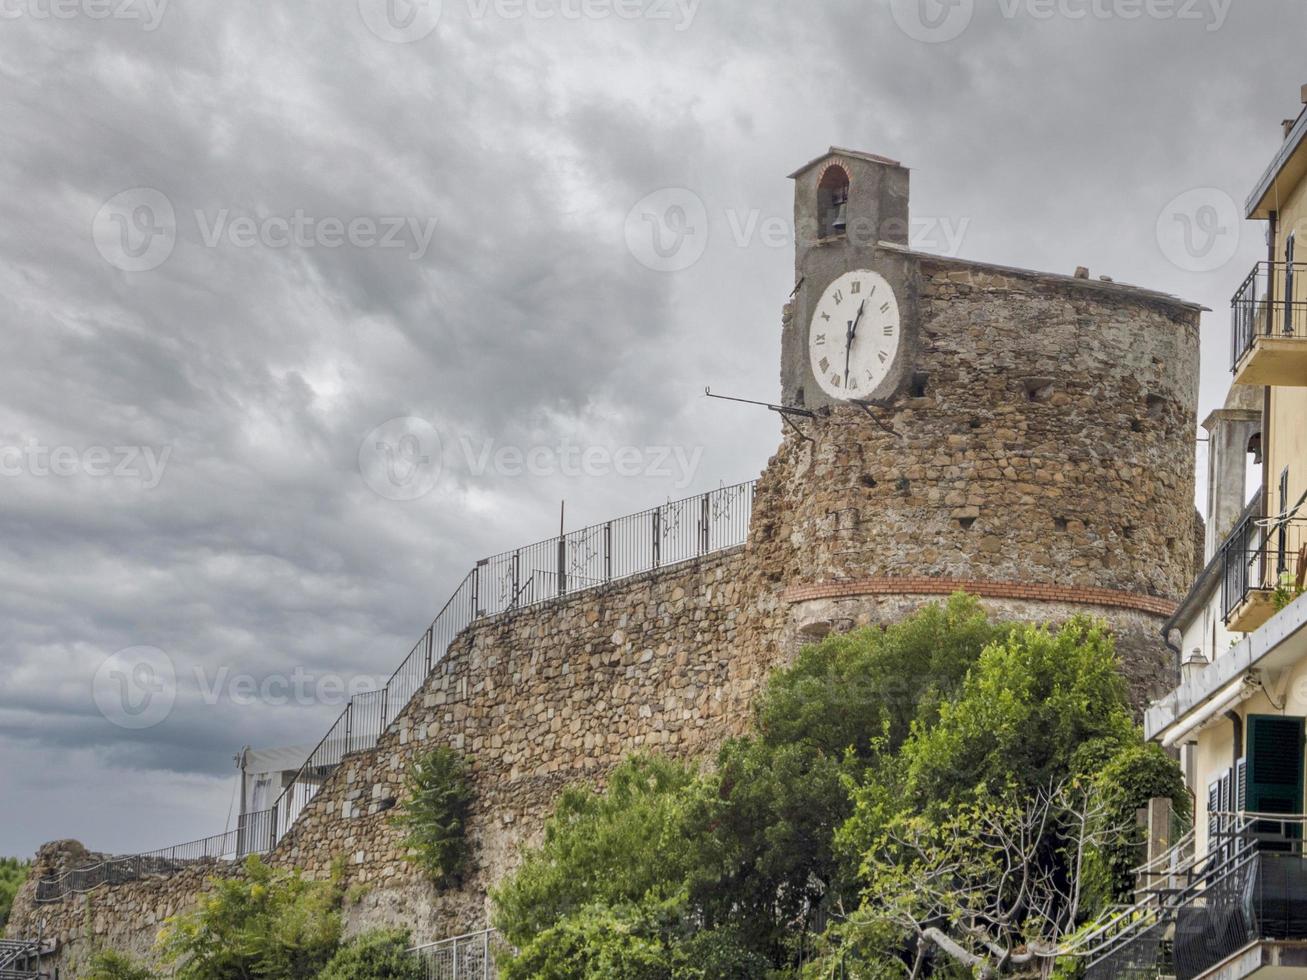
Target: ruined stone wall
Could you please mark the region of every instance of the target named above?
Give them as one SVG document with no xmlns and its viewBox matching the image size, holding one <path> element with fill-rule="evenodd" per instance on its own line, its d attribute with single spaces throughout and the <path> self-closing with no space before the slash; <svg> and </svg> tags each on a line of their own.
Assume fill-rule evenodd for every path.
<svg viewBox="0 0 1307 980">
<path fill-rule="evenodd" d="M 269 859 L 271 863 L 325 878 L 340 859 L 351 899 L 345 918 L 349 932 L 381 925 L 401 925 L 422 942 L 483 927 L 488 919 L 487 888 L 516 864 L 519 845 L 540 832 L 544 817 L 563 785 L 580 780 L 599 782 L 626 754 L 641 750 L 689 758 L 711 753 L 727 735 L 747 728 L 750 702 L 760 680 L 756 661 L 740 656 L 759 633 L 781 631 L 782 602 L 757 596 L 744 550 L 739 548 L 694 562 L 480 622 L 461 635 L 375 749 L 352 755 L 337 769 Z M 142 953 L 149 951 L 163 917 L 195 901 L 212 865 L 176 877 L 138 881 L 62 902 L 32 906 L 30 886 L 14 910 L 13 933 L 34 934 L 44 919 L 43 934 L 62 942 L 61 964 L 69 977 L 97 942 Z M 442 744 L 460 749 L 470 762 L 476 797 L 468 832 L 475 864 L 460 890 L 437 891 L 406 858 L 391 810 L 414 756 Z M 51 862 L 44 859 L 35 877 L 51 872 Z"/>
</svg>

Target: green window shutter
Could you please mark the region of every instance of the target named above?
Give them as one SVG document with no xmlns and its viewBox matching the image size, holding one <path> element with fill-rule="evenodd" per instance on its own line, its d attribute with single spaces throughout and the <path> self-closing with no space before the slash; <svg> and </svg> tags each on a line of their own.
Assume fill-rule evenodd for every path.
<svg viewBox="0 0 1307 980">
<path fill-rule="evenodd" d="M 1247 718 L 1247 762 L 1246 791 L 1247 809 L 1255 813 L 1296 814 L 1303 812 L 1304 774 L 1304 719 L 1254 715 Z"/>
</svg>

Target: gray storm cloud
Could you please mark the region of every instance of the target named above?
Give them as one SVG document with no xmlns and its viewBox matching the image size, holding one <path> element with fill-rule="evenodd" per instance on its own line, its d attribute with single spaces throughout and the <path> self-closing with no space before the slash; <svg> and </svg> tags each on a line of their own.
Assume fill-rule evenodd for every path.
<svg viewBox="0 0 1307 980">
<path fill-rule="evenodd" d="M 562 499 L 573 527 L 758 474 L 780 437 L 774 417 L 702 399 L 703 388 L 772 400 L 778 387 L 780 309 L 792 287 L 789 171 L 834 143 L 884 153 L 913 167 L 913 219 L 942 232 L 935 250 L 1059 272 L 1079 266 L 1206 303 L 1203 412 L 1224 398 L 1227 299 L 1261 251 L 1259 230 L 1247 225 L 1226 265 L 1200 275 L 1180 267 L 1159 248 L 1156 226 L 1169 201 L 1190 188 L 1214 188 L 1240 201 L 1279 143 L 1278 120 L 1297 111 L 1303 5 L 1287 0 L 1220 8 L 1221 24 L 1160 15 L 1044 16 L 1018 3 L 966 5 L 967 23 L 948 41 L 916 40 L 899 23 L 925 9 L 887 0 L 715 0 L 670 4 L 668 19 L 615 0 L 606 16 L 541 16 L 540 8 L 446 1 L 431 22 L 377 23 L 369 1 L 65 4 L 62 17 L 34 0 L 3 7 L 0 265 L 0 761 L 10 798 L 25 801 L 0 824 L 0 853 L 28 854 L 44 839 L 73 835 L 102 850 L 148 849 L 222 830 L 231 800 L 232 755 L 245 743 L 307 743 L 319 736 L 338 708 L 225 697 L 217 675 L 383 675 L 397 664 L 475 559 L 553 533 Z M 140 645 L 164 651 L 177 670 L 176 702 L 161 725 L 133 731 L 107 721 L 92 697 L 92 678 L 111 653 Z M 374 492 L 359 466 L 365 436 L 396 419 L 418 420 L 436 433 L 442 469 L 433 484 L 406 501 Z M 689 192 L 702 206 L 696 261 L 670 272 L 633 253 L 626 224 L 638 202 L 668 188 Z M 593 447 L 603 468 L 571 466 L 541 447 Z M 687 462 L 658 469 L 627 449 Z M 138 469 L 113 475 L 128 450 Z M 379 246 L 389 228 L 402 247 Z"/>
</svg>

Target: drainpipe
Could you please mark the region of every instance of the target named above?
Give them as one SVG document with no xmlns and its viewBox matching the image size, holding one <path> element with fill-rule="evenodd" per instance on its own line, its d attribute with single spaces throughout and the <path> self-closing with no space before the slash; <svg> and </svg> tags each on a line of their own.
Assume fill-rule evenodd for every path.
<svg viewBox="0 0 1307 980">
<path fill-rule="evenodd" d="M 1232 769 L 1237 767 L 1237 764 L 1244 754 L 1243 749 L 1243 722 L 1241 717 L 1235 710 L 1229 710 L 1224 714 L 1233 724 L 1233 748 Z"/>
<path fill-rule="evenodd" d="M 1177 630 L 1169 620 L 1161 629 L 1165 646 L 1175 654 L 1176 658 L 1177 670 L 1183 665 L 1183 652 L 1178 644 L 1171 642 L 1171 633 Z"/>
</svg>

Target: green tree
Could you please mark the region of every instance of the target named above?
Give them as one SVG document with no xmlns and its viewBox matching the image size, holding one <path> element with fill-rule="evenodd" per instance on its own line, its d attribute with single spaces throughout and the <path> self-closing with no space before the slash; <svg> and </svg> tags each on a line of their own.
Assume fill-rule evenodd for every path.
<svg viewBox="0 0 1307 980">
<path fill-rule="evenodd" d="M 158 943 L 162 959 L 173 968 L 176 980 L 312 980 L 335 953 L 340 938 L 339 889 L 337 880 L 310 882 L 297 873 L 273 869 L 253 855 L 245 863 L 243 876 L 217 879 L 195 909 L 166 920 Z"/>
<path fill-rule="evenodd" d="M 722 862 L 718 843 L 707 831 L 718 805 L 711 782 L 699 779 L 692 768 L 665 759 L 636 756 L 626 761 L 611 773 L 604 792 L 577 785 L 565 789 L 545 826 L 542 844 L 526 851 L 521 868 L 493 892 L 496 925 L 510 943 L 524 949 L 547 930 L 555 929 L 558 936 L 572 935 L 565 920 L 575 915 L 586 919 L 583 929 L 591 930 L 609 921 L 593 909 L 624 909 L 619 919 L 629 924 L 636 908 L 659 907 L 666 918 L 668 899 L 686 900 L 691 882 L 716 876 Z"/>
<path fill-rule="evenodd" d="M 373 931 L 358 936 L 339 948 L 318 976 L 316 980 L 425 980 L 425 972 L 419 959 L 409 952 L 410 938 L 406 931 Z"/>
<path fill-rule="evenodd" d="M 0 927 L 4 926 L 8 919 L 15 895 L 24 882 L 30 869 L 30 862 L 12 858 L 0 858 Z"/>
<path fill-rule="evenodd" d="M 1137 858 L 1133 808 L 1153 794 L 1184 796 L 1177 767 L 1156 748 L 1145 748 L 1130 714 L 1112 640 L 1099 623 L 1077 618 L 1057 630 L 1025 625 L 986 647 L 954 698 L 942 701 L 934 725 L 919 717 L 897 755 L 869 773 L 854 791 L 854 812 L 839 833 L 844 854 L 859 858 L 864 898 L 833 957 L 897 962 L 926 976 L 961 967 L 996 976 L 1027 965 L 1019 961 L 1032 948 L 1051 949 L 1129 883 L 1118 873 Z M 1038 881 L 1043 898 L 1036 904 L 1028 891 L 1013 897 L 1002 892 L 1014 868 L 1024 868 L 1020 881 Z M 1046 807 L 1042 821 L 1019 825 L 1033 803 L 1061 798 L 1070 786 L 1080 802 Z M 1015 861 L 1008 848 L 1015 838 L 1029 845 Z M 986 913 L 995 916 L 992 930 L 982 925 Z"/>
<path fill-rule="evenodd" d="M 406 782 L 406 799 L 393 822 L 407 830 L 405 842 L 410 851 L 410 856 L 441 887 L 458 884 L 465 869 L 469 852 L 466 836 L 466 826 L 474 794 L 465 759 L 452 748 L 440 747 L 420 757 L 409 769 Z"/>
<path fill-rule="evenodd" d="M 155 980 L 156 976 L 150 969 L 123 953 L 112 950 L 106 950 L 93 955 L 86 970 L 82 975 L 87 980 Z"/>
</svg>

